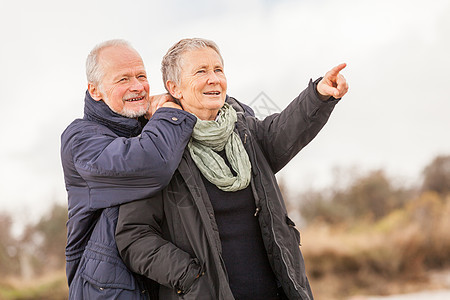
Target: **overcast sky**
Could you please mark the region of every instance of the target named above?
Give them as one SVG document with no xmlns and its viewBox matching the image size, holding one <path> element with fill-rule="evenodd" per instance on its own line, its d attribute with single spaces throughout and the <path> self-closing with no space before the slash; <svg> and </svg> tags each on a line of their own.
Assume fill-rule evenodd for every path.
<svg viewBox="0 0 450 300">
<path fill-rule="evenodd" d="M 172 44 L 185 37 L 202 37 L 214 40 L 221 47 L 228 83 L 228 94 L 246 103 L 251 103 L 262 91 L 282 109 L 306 87 L 310 78 L 316 79 L 338 63 L 345 62 L 349 65 L 343 72 L 350 85 L 350 91 L 338 105 L 323 130 L 279 175 L 294 192 L 329 184 L 332 180 L 332 168 L 357 166 L 365 171 L 383 167 L 392 177 L 411 182 L 417 179 L 422 169 L 438 154 L 450 154 L 450 99 L 448 92 L 450 85 L 450 1 L 384 0 L 373 1 L 355 0 L 303 0 L 163 1 L 138 0 L 16 1 L 1 0 L 0 9 L 1 40 L 0 53 L 0 76 L 2 117 L 0 121 L 2 145 L 0 149 L 0 211 L 14 212 L 21 221 L 33 219 L 45 212 L 53 202 L 67 203 L 59 153 L 61 133 L 72 120 L 82 116 L 86 84 L 84 65 L 87 54 L 96 43 L 113 38 L 127 39 L 142 55 L 149 75 L 151 94 L 164 92 L 160 71 L 161 58 Z"/>
</svg>

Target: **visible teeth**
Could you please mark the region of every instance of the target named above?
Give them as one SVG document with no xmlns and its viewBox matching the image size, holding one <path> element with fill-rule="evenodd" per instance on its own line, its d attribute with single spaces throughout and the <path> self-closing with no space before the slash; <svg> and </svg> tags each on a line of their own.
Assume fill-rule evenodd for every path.
<svg viewBox="0 0 450 300">
<path fill-rule="evenodd" d="M 128 99 L 125 101 L 131 102 L 138 101 L 143 99 L 143 97 L 138 97 L 140 98 L 134 98 Z"/>
<path fill-rule="evenodd" d="M 211 95 L 218 95 L 221 93 L 219 92 L 207 92 L 204 94 Z"/>
</svg>

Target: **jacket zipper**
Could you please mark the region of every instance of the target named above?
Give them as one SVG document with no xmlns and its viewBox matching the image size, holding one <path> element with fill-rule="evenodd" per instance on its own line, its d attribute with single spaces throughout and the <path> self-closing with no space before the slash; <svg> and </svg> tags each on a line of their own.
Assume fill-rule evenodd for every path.
<svg viewBox="0 0 450 300">
<path fill-rule="evenodd" d="M 259 213 L 260 209 L 259 205 L 259 201 L 258 199 L 258 204 L 257 206 L 255 202 L 256 207 L 255 214 L 254 212 L 254 217 L 258 217 L 257 216 Z M 244 139 L 243 144 L 246 145 L 247 141 L 247 135 L 248 137 L 247 133 L 244 133 Z M 252 182 L 251 183 L 252 189 L 252 193 L 255 194 L 255 189 Z M 252 179 L 251 181 L 253 181 Z M 253 176 L 252 177 L 253 179 Z"/>
<path fill-rule="evenodd" d="M 260 206 L 259 208 L 260 203 L 258 198 L 257 203 L 258 201 L 258 205 L 256 205 L 256 209 L 254 215 L 254 217 L 257 217 L 260 211 Z M 255 187 L 254 188 L 253 181 L 253 175 L 252 177 L 251 184 L 252 188 L 252 192 L 255 196 L 256 192 Z M 247 141 L 247 133 L 244 133 L 244 139 L 243 144 L 246 145 Z M 252 150 L 254 154 L 253 147 L 252 149 Z"/>
</svg>

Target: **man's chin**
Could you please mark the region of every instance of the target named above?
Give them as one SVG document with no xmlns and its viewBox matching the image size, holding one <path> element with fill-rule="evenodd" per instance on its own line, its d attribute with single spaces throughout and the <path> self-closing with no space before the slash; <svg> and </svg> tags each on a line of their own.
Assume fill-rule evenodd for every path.
<svg viewBox="0 0 450 300">
<path fill-rule="evenodd" d="M 119 114 L 125 117 L 130 118 L 136 118 L 144 116 L 147 113 L 148 109 L 147 110 L 144 108 L 140 108 L 142 109 L 132 110 L 125 109 L 118 113 Z"/>
<path fill-rule="evenodd" d="M 123 108 L 121 112 L 116 112 L 119 114 L 125 117 L 130 118 L 136 118 L 141 117 L 146 115 L 148 110 L 149 110 L 150 104 L 148 104 L 148 105 L 136 107 L 132 109 L 125 107 Z"/>
</svg>

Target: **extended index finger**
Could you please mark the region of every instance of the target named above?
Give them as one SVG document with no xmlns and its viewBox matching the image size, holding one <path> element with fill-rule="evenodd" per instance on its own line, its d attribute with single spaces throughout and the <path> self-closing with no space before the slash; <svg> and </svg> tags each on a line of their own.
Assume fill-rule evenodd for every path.
<svg viewBox="0 0 450 300">
<path fill-rule="evenodd" d="M 329 71 L 329 75 L 332 76 L 337 76 L 341 70 L 345 68 L 346 67 L 346 63 L 341 63 L 343 64 L 340 64 Z"/>
</svg>

